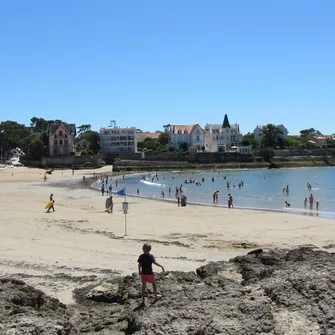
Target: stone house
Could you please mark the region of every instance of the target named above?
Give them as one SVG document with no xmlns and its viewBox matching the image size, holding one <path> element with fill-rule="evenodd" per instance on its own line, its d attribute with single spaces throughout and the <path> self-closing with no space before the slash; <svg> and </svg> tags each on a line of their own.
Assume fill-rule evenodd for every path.
<svg viewBox="0 0 335 335">
<path fill-rule="evenodd" d="M 49 156 L 64 156 L 75 155 L 76 148 L 75 147 L 76 128 L 75 124 L 56 123 L 49 125 L 47 130 L 47 134 L 49 138 Z"/>
</svg>

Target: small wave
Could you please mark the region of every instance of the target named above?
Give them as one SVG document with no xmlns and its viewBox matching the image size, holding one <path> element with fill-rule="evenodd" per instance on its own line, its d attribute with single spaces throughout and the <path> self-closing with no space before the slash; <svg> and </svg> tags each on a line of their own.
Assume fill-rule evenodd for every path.
<svg viewBox="0 0 335 335">
<path fill-rule="evenodd" d="M 157 186 L 162 187 L 160 186 L 165 186 L 165 184 L 156 183 L 144 180 L 141 180 L 141 183 L 143 183 L 147 185 L 153 186 Z"/>
</svg>

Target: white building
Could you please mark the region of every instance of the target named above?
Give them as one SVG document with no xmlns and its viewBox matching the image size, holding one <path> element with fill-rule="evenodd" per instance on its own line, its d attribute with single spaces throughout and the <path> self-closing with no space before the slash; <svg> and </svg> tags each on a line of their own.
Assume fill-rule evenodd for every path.
<svg viewBox="0 0 335 335">
<path fill-rule="evenodd" d="M 262 128 L 266 126 L 263 125 L 259 126 L 258 124 L 257 126 L 253 132 L 254 135 L 256 140 L 260 143 L 262 142 Z M 281 137 L 284 139 L 288 137 L 288 132 L 287 128 L 283 125 L 277 125 L 277 127 L 281 129 L 282 132 Z"/>
<path fill-rule="evenodd" d="M 238 124 L 234 124 L 230 125 L 227 114 L 225 114 L 223 124 L 206 124 L 205 128 L 206 134 L 206 141 L 205 145 L 206 151 L 213 152 L 225 152 L 235 145 L 237 148 L 242 140 L 242 135 L 240 132 Z"/>
<path fill-rule="evenodd" d="M 170 125 L 170 146 L 177 150 L 181 150 L 186 143 L 188 148 L 192 147 L 192 150 L 196 149 L 198 151 L 202 151 L 205 147 L 205 133 L 198 123 L 194 125 Z"/>
<path fill-rule="evenodd" d="M 76 128 L 75 124 L 54 123 L 48 126 L 47 130 L 47 134 L 49 138 L 49 156 L 64 156 L 75 155 L 75 144 Z"/>
<path fill-rule="evenodd" d="M 122 128 L 117 127 L 113 128 L 100 128 L 100 152 L 106 154 L 125 152 L 137 152 L 137 144 L 136 129 L 135 127 L 127 128 Z"/>
</svg>

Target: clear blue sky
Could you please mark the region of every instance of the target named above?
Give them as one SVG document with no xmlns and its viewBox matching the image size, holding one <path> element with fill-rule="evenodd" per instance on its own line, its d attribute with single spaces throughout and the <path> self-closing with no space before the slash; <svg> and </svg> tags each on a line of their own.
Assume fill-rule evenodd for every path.
<svg viewBox="0 0 335 335">
<path fill-rule="evenodd" d="M 253 130 L 257 124 L 283 123 L 291 134 L 297 134 L 301 129 L 313 127 L 326 134 L 335 132 L 335 0 L 202 0 L 146 0 L 140 1 L 114 0 L 9 0 L 0 2 L 0 121 L 11 120 L 27 124 L 33 116 L 49 119 L 59 119 L 79 125 L 90 123 L 95 130 L 109 125 L 109 120 L 115 120 L 119 127 L 132 126 L 149 131 L 162 130 L 163 124 L 221 123 L 226 112 L 231 122 L 238 122 L 243 133 Z"/>
</svg>

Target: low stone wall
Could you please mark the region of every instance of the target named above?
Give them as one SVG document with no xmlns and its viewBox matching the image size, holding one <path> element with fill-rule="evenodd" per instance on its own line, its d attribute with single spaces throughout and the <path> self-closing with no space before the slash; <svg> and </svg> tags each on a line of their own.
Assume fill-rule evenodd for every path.
<svg viewBox="0 0 335 335">
<path fill-rule="evenodd" d="M 269 149 L 273 154 L 275 156 L 282 156 L 286 157 L 293 156 L 333 156 L 335 155 L 335 148 L 326 148 L 320 149 L 322 148 L 319 148 L 315 149 L 282 149 L 284 150 L 279 149 L 275 149 L 273 150 Z M 254 150 L 254 155 L 260 155 L 262 151 L 262 149 L 258 149 Z"/>
<path fill-rule="evenodd" d="M 72 166 L 85 166 L 86 163 L 88 168 L 89 166 L 96 167 L 100 166 L 104 164 L 102 155 L 97 155 L 95 156 L 77 156 L 55 157 L 44 157 L 40 160 L 26 160 L 23 158 L 20 159 L 23 165 L 28 166 L 35 167 L 54 168 L 52 167 L 68 168 L 72 168 Z"/>
<path fill-rule="evenodd" d="M 248 162 L 255 160 L 252 155 L 242 155 L 238 153 L 200 153 L 192 154 L 173 152 L 146 152 L 144 157 L 146 158 L 142 159 L 142 153 L 122 153 L 114 158 L 119 158 L 122 160 L 155 161 L 171 161 L 176 162 L 180 161 L 183 162 L 202 163 L 229 162 L 233 161 Z"/>
</svg>

